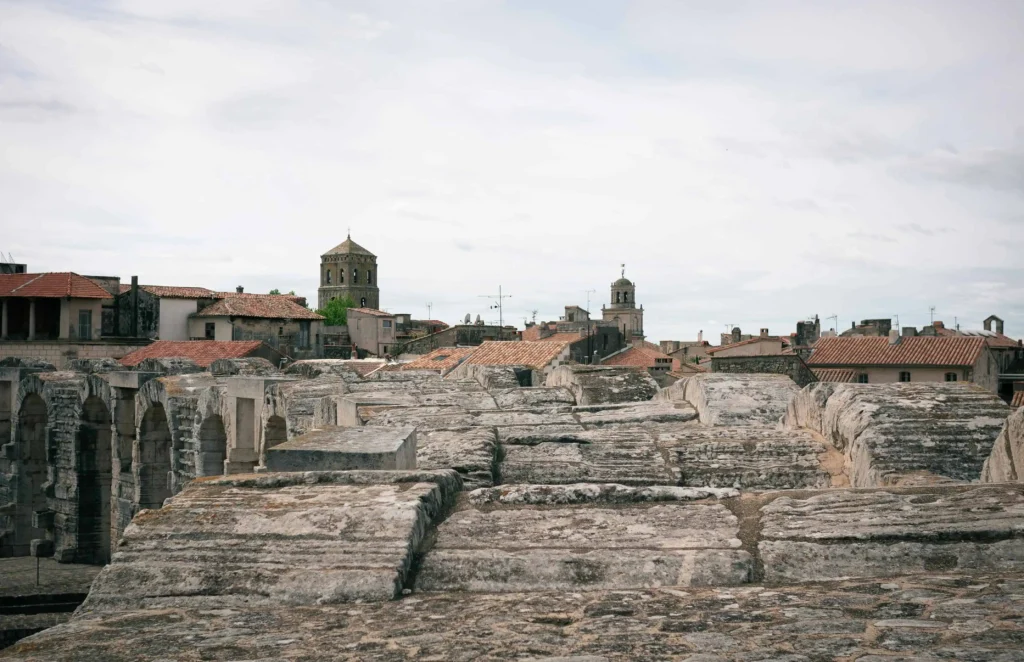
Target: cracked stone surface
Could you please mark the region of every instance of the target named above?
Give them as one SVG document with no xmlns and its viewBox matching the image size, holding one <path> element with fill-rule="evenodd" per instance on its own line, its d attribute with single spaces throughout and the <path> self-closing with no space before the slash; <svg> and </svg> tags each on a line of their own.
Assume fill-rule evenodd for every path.
<svg viewBox="0 0 1024 662">
<path fill-rule="evenodd" d="M 1024 657 L 1024 581 L 999 574 L 943 574 L 932 577 L 915 576 L 889 581 L 850 581 L 782 587 L 661 588 L 587 592 L 553 591 L 538 593 L 415 593 L 398 601 L 324 606 L 203 608 L 172 606 L 82 615 L 70 622 L 31 637 L 0 653 L 0 659 L 46 662 L 57 660 L 102 660 L 113 662 L 144 660 L 286 660 L 455 661 L 528 659 L 537 660 L 607 661 L 672 659 L 687 662 L 814 662 L 834 659 L 861 662 L 1020 662 Z"/>
<path fill-rule="evenodd" d="M 734 487 L 749 490 L 767 490 L 830 487 L 831 477 L 821 459 L 827 454 L 827 447 L 806 430 L 781 430 L 753 427 L 678 427 L 672 430 L 660 432 L 657 436 L 659 446 L 668 453 L 680 485 L 696 487 Z"/>
<path fill-rule="evenodd" d="M 623 367 L 602 366 L 564 365 L 555 368 L 548 376 L 544 385 L 568 388 L 579 405 L 589 405 L 649 401 L 659 392 L 657 384 L 647 371 Z"/>
<path fill-rule="evenodd" d="M 917 383 L 874 385 L 824 384 L 809 385 L 793 400 L 786 417 L 787 426 L 809 428 L 819 433 L 844 455 L 851 486 L 862 487 L 977 481 L 1010 412 L 1010 408 L 996 396 L 971 384 Z"/>
<path fill-rule="evenodd" d="M 453 469 L 459 473 L 463 481 L 464 489 L 469 490 L 493 485 L 497 459 L 497 443 L 495 433 L 489 428 L 465 428 L 450 430 L 431 430 L 419 432 L 417 436 L 417 469 Z"/>
<path fill-rule="evenodd" d="M 1018 408 L 1016 412 L 1009 416 L 993 447 L 991 454 L 983 466 L 981 481 L 989 483 L 1010 482 L 1018 482 L 1024 480 L 1024 408 Z"/>
<path fill-rule="evenodd" d="M 701 423 L 711 426 L 778 426 L 791 400 L 800 390 L 788 376 L 759 374 L 702 374 L 680 380 L 658 394 L 657 400 L 686 401 L 693 405 L 699 414 Z"/>
</svg>

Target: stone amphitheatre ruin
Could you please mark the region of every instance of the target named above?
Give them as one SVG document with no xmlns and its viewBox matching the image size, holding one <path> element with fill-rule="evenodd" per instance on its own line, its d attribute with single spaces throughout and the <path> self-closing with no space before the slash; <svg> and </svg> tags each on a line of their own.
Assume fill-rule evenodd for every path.
<svg viewBox="0 0 1024 662">
<path fill-rule="evenodd" d="M 149 361 L 130 371 L 108 361 L 81 361 L 65 372 L 39 362 L 12 361 L 0 370 L 0 546 L 5 557 L 50 551 L 59 562 L 105 564 L 73 616 L 0 652 L 0 660 L 575 660 L 801 661 L 1024 660 L 1024 413 L 970 384 L 812 384 L 800 390 L 787 376 L 702 373 L 660 390 L 646 373 L 623 368 L 560 366 L 540 385 L 539 374 L 512 367 L 473 366 L 443 378 L 434 372 L 380 370 L 363 379 L 341 360 L 301 361 L 280 372 L 261 359 L 219 360 L 207 372 L 180 360 Z"/>
</svg>

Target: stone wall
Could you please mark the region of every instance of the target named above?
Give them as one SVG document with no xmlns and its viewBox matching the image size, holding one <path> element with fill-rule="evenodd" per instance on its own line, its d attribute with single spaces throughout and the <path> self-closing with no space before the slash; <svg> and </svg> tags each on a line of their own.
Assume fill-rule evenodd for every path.
<svg viewBox="0 0 1024 662">
<path fill-rule="evenodd" d="M 981 481 L 989 483 L 1010 482 L 1019 482 L 1024 481 L 1024 407 L 1020 407 L 1009 416 L 993 447 L 992 452 L 983 467 Z"/>
<path fill-rule="evenodd" d="M 439 332 L 409 341 L 399 346 L 397 351 L 391 353 L 396 355 L 407 354 L 421 355 L 442 347 L 469 346 L 481 345 L 486 340 L 493 340 L 498 339 L 501 328 L 497 326 L 485 325 L 457 325 Z M 507 330 L 500 336 L 507 340 L 515 339 L 513 333 Z"/>
<path fill-rule="evenodd" d="M 813 373 L 799 356 L 793 355 L 741 356 L 725 357 L 713 356 L 711 363 L 711 372 L 716 373 L 754 373 L 788 375 L 798 386 L 802 387 L 817 381 Z"/>
<path fill-rule="evenodd" d="M 87 342 L 62 342 L 58 341 L 44 342 L 0 342 L 0 359 L 9 358 L 37 358 L 53 364 L 59 369 L 67 368 L 69 360 L 78 359 L 121 358 L 147 344 L 148 341 L 119 340 L 114 342 L 101 341 Z"/>
</svg>

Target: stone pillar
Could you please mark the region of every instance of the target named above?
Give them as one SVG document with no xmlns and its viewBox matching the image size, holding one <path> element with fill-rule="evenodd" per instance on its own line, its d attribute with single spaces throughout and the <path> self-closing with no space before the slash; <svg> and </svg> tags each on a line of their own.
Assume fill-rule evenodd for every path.
<svg viewBox="0 0 1024 662">
<path fill-rule="evenodd" d="M 2 300 L 2 309 L 0 309 L 0 339 L 7 339 L 8 335 L 8 301 L 6 298 Z"/>
<path fill-rule="evenodd" d="M 28 340 L 35 340 L 35 299 L 29 299 L 29 319 Z"/>
</svg>

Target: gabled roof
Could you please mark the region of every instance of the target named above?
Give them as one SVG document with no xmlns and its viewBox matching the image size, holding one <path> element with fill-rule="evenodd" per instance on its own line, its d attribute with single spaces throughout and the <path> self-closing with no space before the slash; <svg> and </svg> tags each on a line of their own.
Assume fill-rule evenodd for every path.
<svg viewBox="0 0 1024 662">
<path fill-rule="evenodd" d="M 344 254 L 356 254 L 377 257 L 366 249 L 351 240 L 350 235 L 345 241 L 323 254 L 323 255 Z"/>
<path fill-rule="evenodd" d="M 541 369 L 547 366 L 559 356 L 569 343 L 563 342 L 552 342 L 540 341 L 532 342 L 510 341 L 486 341 L 465 359 L 466 363 L 476 365 L 524 365 L 536 369 Z"/>
<path fill-rule="evenodd" d="M 218 298 L 217 293 L 206 288 L 185 286 L 181 287 L 175 286 L 143 285 L 138 285 L 139 289 L 145 291 L 154 296 L 163 298 L 208 299 Z M 122 283 L 119 287 L 119 291 L 122 295 L 131 291 L 131 285 Z"/>
<path fill-rule="evenodd" d="M 1018 341 L 1008 336 L 993 331 L 979 330 L 957 330 L 940 327 L 936 327 L 936 334 L 941 337 L 953 337 L 960 336 L 985 338 L 990 347 L 1003 349 L 1016 348 L 1019 346 Z"/>
<path fill-rule="evenodd" d="M 845 383 L 854 383 L 856 379 L 857 370 L 845 368 L 819 368 L 811 371 L 820 382 Z"/>
<path fill-rule="evenodd" d="M 712 354 L 727 349 L 763 342 L 770 342 L 785 343 L 783 338 L 776 336 L 756 336 L 749 339 L 716 347 L 711 347 L 707 350 L 707 354 Z"/>
<path fill-rule="evenodd" d="M 393 318 L 395 315 L 377 309 L 367 308 L 348 308 L 347 313 L 356 312 L 354 313 L 381 318 Z"/>
<path fill-rule="evenodd" d="M 666 364 L 658 364 L 657 359 L 668 359 L 674 369 L 679 367 L 679 360 L 669 356 L 660 351 L 641 345 L 635 345 L 607 357 L 601 361 L 601 365 L 634 366 L 648 368 Z"/>
<path fill-rule="evenodd" d="M 954 336 L 950 337 L 934 336 L 917 336 L 913 337 L 902 337 L 898 344 L 890 344 L 888 337 L 827 337 L 819 339 L 810 358 L 805 362 L 810 366 L 866 366 L 870 365 L 913 366 L 974 366 L 985 346 L 985 339 L 978 337 Z"/>
<path fill-rule="evenodd" d="M 413 361 L 401 365 L 401 370 L 436 370 L 443 374 L 445 374 L 459 365 L 464 358 L 476 351 L 476 347 L 459 348 L 455 347 L 446 347 L 437 349 Z"/>
<path fill-rule="evenodd" d="M 35 274 L 0 274 L 0 296 L 7 297 L 64 298 L 111 299 L 112 295 L 90 279 L 71 272 L 52 272 Z"/>
<path fill-rule="evenodd" d="M 324 320 L 322 316 L 299 305 L 286 297 L 272 296 L 242 298 L 236 297 L 225 298 L 192 315 L 194 317 L 215 317 L 222 316 L 277 319 L 295 319 Z"/>
<path fill-rule="evenodd" d="M 136 366 L 144 360 L 152 358 L 188 358 L 201 367 L 207 367 L 214 361 L 219 359 L 242 358 L 252 355 L 264 344 L 260 341 L 214 341 L 210 340 L 192 341 L 176 341 L 160 340 L 128 354 L 119 360 L 124 366 Z"/>
</svg>

